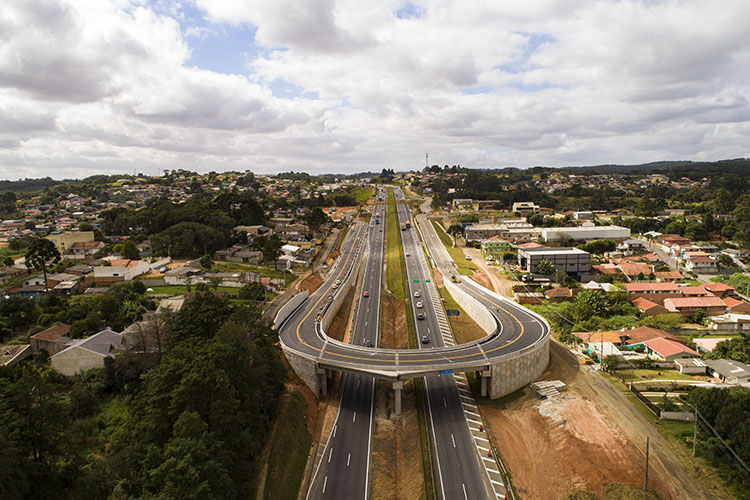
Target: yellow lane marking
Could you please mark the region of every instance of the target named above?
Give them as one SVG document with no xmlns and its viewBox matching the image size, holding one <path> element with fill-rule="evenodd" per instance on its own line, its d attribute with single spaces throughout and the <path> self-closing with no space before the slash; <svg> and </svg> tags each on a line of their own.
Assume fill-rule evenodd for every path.
<svg viewBox="0 0 750 500">
<path fill-rule="evenodd" d="M 300 329 L 311 313 L 316 310 L 318 304 L 322 301 L 326 294 L 331 288 L 332 284 L 321 296 L 311 309 L 300 322 L 296 330 L 297 337 L 300 342 L 307 347 L 322 354 L 324 353 L 336 357 L 368 362 L 375 363 L 391 364 L 395 363 L 395 359 L 376 359 L 369 357 L 355 356 L 328 351 L 318 348 L 307 343 L 301 338 Z M 410 364 L 432 362 L 437 362 L 482 356 L 482 351 L 472 353 L 458 356 L 443 356 L 439 358 L 427 358 L 411 360 L 405 359 L 399 359 L 399 364 Z M 520 325 L 521 329 L 518 336 L 506 344 L 484 351 L 484 353 L 489 353 L 506 348 L 514 343 L 523 336 L 525 329 L 523 323 L 514 315 L 493 300 L 486 298 L 485 299 L 510 316 Z M 357 246 L 353 245 L 346 258 L 347 263 Z M 360 226 L 357 230 L 355 237 L 355 242 L 359 237 L 360 233 L 363 226 Z M 337 275 L 337 279 L 348 266 L 344 265 Z M 376 350 L 372 351 L 377 354 Z"/>
</svg>

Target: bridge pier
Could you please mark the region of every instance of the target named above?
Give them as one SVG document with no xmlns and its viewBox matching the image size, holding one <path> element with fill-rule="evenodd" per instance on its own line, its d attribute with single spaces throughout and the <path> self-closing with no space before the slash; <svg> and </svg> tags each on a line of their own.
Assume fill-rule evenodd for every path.
<svg viewBox="0 0 750 500">
<path fill-rule="evenodd" d="M 401 392 L 403 388 L 403 381 L 397 381 L 393 383 L 394 394 L 395 404 L 395 411 L 396 415 L 401 415 Z"/>
<path fill-rule="evenodd" d="M 318 385 L 321 397 L 327 396 L 327 386 L 328 370 L 319 368 L 317 370 Z"/>
<path fill-rule="evenodd" d="M 476 372 L 480 378 L 481 384 L 481 396 L 485 397 L 488 396 L 488 382 L 491 376 L 491 371 L 487 370 L 486 371 L 482 371 Z"/>
</svg>

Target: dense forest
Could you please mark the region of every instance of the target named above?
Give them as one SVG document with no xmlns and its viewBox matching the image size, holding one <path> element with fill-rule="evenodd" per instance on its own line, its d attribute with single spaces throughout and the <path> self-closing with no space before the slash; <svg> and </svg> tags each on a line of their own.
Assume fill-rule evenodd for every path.
<svg viewBox="0 0 750 500">
<path fill-rule="evenodd" d="M 202 287 L 181 311 L 169 317 L 167 342 L 161 355 L 130 352 L 109 360 L 103 369 L 92 370 L 70 380 L 45 367 L 43 356 L 36 363 L 0 371 L 0 499 L 127 499 L 134 498 L 231 499 L 243 497 L 256 471 L 258 459 L 266 440 L 266 433 L 284 386 L 286 373 L 274 344 L 275 336 L 254 307 L 233 304 Z"/>
</svg>

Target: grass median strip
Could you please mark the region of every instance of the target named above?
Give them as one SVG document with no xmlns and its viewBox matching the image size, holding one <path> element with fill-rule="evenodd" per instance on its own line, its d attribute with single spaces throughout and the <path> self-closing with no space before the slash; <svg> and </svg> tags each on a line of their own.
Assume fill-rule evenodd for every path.
<svg viewBox="0 0 750 500">
<path fill-rule="evenodd" d="M 471 260 L 466 260 L 466 256 L 461 249 L 453 246 L 453 243 L 450 237 L 445 231 L 439 221 L 432 219 L 431 222 L 440 240 L 452 259 L 458 270 L 459 274 L 466 275 L 470 275 L 479 268 Z"/>
</svg>

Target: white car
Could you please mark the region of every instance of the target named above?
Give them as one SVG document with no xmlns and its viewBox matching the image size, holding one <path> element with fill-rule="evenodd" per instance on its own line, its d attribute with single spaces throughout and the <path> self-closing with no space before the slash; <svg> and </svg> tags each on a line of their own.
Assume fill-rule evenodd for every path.
<svg viewBox="0 0 750 500">
<path fill-rule="evenodd" d="M 422 308 L 423 306 L 422 302 L 417 302 L 416 305 L 417 308 Z"/>
<path fill-rule="evenodd" d="M 418 290 L 414 292 L 414 296 L 415 298 L 419 298 L 421 296 L 420 291 L 419 292 Z"/>
</svg>

